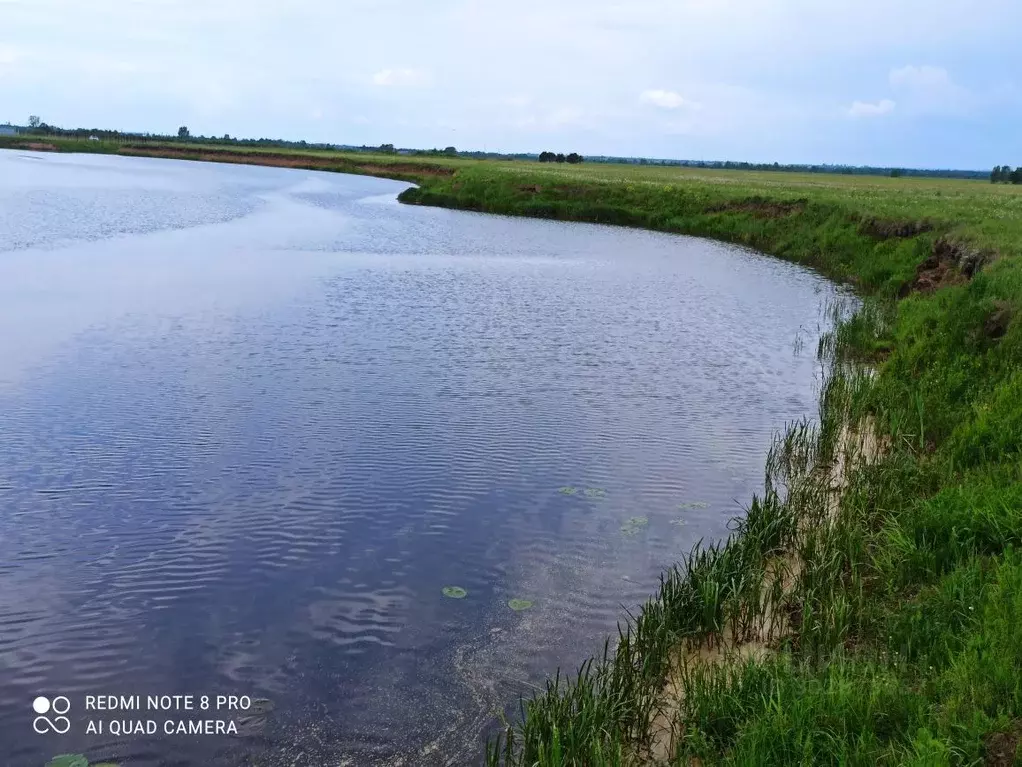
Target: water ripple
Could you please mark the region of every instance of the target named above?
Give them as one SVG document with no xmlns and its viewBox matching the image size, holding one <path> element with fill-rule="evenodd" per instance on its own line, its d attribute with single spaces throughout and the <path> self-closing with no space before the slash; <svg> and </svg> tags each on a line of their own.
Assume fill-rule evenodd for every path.
<svg viewBox="0 0 1022 767">
<path fill-rule="evenodd" d="M 790 353 L 798 329 L 817 326 L 825 283 L 808 272 L 754 254 L 690 239 L 610 228 L 509 219 L 385 204 L 398 183 L 301 172 L 105 158 L 55 160 L 39 175 L 0 172 L 0 210 L 30 185 L 15 216 L 0 217 L 0 331 L 0 388 L 0 669 L 0 741 L 13 744 L 9 763 L 30 765 L 70 750 L 138 765 L 219 764 L 473 764 L 495 708 L 512 706 L 558 666 L 573 667 L 655 589 L 659 573 L 700 538 L 718 538 L 761 482 L 764 454 L 775 428 L 814 409 L 813 362 Z M 245 694 L 270 700 L 267 711 L 247 717 L 239 737 L 186 739 L 101 736 L 31 737 L 27 702 L 44 691 L 69 695 L 78 707 L 86 694 Z M 523 613 L 508 608 L 511 598 L 535 603 Z M 466 589 L 464 600 L 445 597 L 448 585 Z"/>
</svg>

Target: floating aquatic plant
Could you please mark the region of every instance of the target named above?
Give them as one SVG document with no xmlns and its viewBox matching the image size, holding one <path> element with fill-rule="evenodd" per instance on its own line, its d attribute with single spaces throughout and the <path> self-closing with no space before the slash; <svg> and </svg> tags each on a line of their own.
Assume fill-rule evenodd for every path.
<svg viewBox="0 0 1022 767">
<path fill-rule="evenodd" d="M 644 516 L 638 516 L 627 519 L 620 528 L 622 533 L 626 535 L 635 535 L 648 525 L 648 518 Z"/>
<path fill-rule="evenodd" d="M 515 598 L 508 601 L 508 606 L 514 611 L 518 612 L 526 610 L 532 607 L 534 603 L 529 600 Z"/>
<path fill-rule="evenodd" d="M 89 767 L 88 759 L 84 755 L 78 754 L 63 754 L 55 756 L 47 762 L 46 767 Z"/>
<path fill-rule="evenodd" d="M 682 510 L 697 509 L 702 509 L 707 508 L 710 504 L 703 502 L 689 502 L 685 503 L 679 504 L 678 509 Z"/>
<path fill-rule="evenodd" d="M 63 754 L 55 756 L 47 762 L 46 767 L 90 767 L 89 761 L 84 755 L 78 754 Z M 121 767 L 117 763 L 109 762 L 103 762 L 90 765 L 93 767 Z"/>
<path fill-rule="evenodd" d="M 558 489 L 559 493 L 566 495 L 574 495 L 578 493 L 578 488 L 571 486 L 563 486 Z"/>
<path fill-rule="evenodd" d="M 461 599 L 467 596 L 467 590 L 458 586 L 447 586 L 442 589 L 442 591 L 445 597 L 456 599 Z"/>
<path fill-rule="evenodd" d="M 584 489 L 584 494 L 587 498 L 596 499 L 602 499 L 606 497 L 607 493 L 605 489 L 593 487 L 588 487 Z"/>
<path fill-rule="evenodd" d="M 684 526 L 688 524 L 687 520 L 683 519 L 674 519 L 670 520 L 670 524 L 677 526 Z"/>
</svg>

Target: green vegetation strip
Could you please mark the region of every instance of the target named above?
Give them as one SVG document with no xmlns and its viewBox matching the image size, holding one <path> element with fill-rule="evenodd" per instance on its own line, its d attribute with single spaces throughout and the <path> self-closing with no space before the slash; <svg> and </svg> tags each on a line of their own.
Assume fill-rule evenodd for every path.
<svg viewBox="0 0 1022 767">
<path fill-rule="evenodd" d="M 745 244 L 813 268 L 854 286 L 865 303 L 852 316 L 835 310 L 835 327 L 818 350 L 828 372 L 818 427 L 799 423 L 780 439 L 768 459 L 768 482 L 726 542 L 697 548 L 663 577 L 658 593 L 624 626 L 616 640 L 569 679 L 557 674 L 486 751 L 489 765 L 748 764 L 966 764 L 1014 756 L 1022 729 L 1022 646 L 1017 629 L 1022 619 L 1022 487 L 1022 322 L 1022 195 L 1017 187 L 963 181 L 854 178 L 581 166 L 550 171 L 528 164 L 479 164 L 427 179 L 400 196 L 407 202 L 508 214 L 637 226 Z M 847 461 L 841 499 L 830 502 L 828 465 L 837 460 L 847 427 L 874 432 L 885 448 L 875 463 Z M 676 669 L 679 647 L 710 648 L 765 634 L 765 651 L 731 662 Z M 770 573 L 791 561 L 790 585 Z M 682 695 L 664 694 L 668 677 Z M 641 527 L 632 519 L 622 530 L 632 535 Z"/>
<path fill-rule="evenodd" d="M 121 767 L 116 763 L 111 762 L 93 763 L 91 764 L 85 756 L 80 754 L 63 754 L 54 757 L 46 763 L 46 767 Z"/>
<path fill-rule="evenodd" d="M 637 226 L 743 244 L 813 268 L 854 286 L 865 302 L 852 316 L 835 311 L 836 326 L 819 347 L 827 374 L 821 397 L 819 425 L 796 424 L 777 442 L 767 461 L 767 481 L 727 541 L 695 548 L 684 561 L 664 574 L 658 592 L 622 627 L 617 638 L 569 678 L 556 674 L 486 750 L 489 765 L 543 767 L 639 764 L 1010 764 L 1016 758 L 1022 723 L 1022 432 L 1022 187 L 969 181 L 582 165 L 554 169 L 537 163 L 442 160 L 394 166 L 395 159 L 322 153 L 313 160 L 294 159 L 304 166 L 405 177 L 419 184 L 400 195 L 404 202 L 544 218 Z M 883 448 L 876 462 L 844 461 L 844 490 L 835 502 L 827 466 L 840 459 L 848 428 L 874 434 Z M 685 647 L 706 650 L 766 636 L 762 651 L 717 664 L 676 667 Z M 666 680 L 682 694 L 665 695 Z"/>
</svg>

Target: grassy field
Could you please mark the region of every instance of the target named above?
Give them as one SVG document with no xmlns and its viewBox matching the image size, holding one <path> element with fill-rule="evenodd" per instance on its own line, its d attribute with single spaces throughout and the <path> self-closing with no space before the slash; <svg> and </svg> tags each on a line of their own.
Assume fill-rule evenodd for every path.
<svg viewBox="0 0 1022 767">
<path fill-rule="evenodd" d="M 400 196 L 406 202 L 499 213 L 646 227 L 749 245 L 855 285 L 865 303 L 852 314 L 835 307 L 835 327 L 817 350 L 827 373 L 817 421 L 790 425 L 767 458 L 764 485 L 728 541 L 698 548 L 663 577 L 660 588 L 597 657 L 573 674 L 554 677 L 486 751 L 489 765 L 541 767 L 659 764 L 1007 765 L 1019 762 L 1022 712 L 1022 321 L 1022 188 L 955 180 L 899 179 L 603 165 L 561 166 L 313 152 L 288 154 L 294 166 L 401 177 L 418 183 Z M 189 145 L 151 150 L 180 157 L 221 151 Z M 256 154 L 213 159 L 253 162 Z"/>
<path fill-rule="evenodd" d="M 746 198 L 751 197 L 809 199 L 814 203 L 841 206 L 862 215 L 895 220 L 918 221 L 931 219 L 945 223 L 962 234 L 977 237 L 997 246 L 1018 245 L 1022 237 L 1022 187 L 973 181 L 921 178 L 893 178 L 864 176 L 691 169 L 687 168 L 619 165 L 554 166 L 536 163 L 507 163 L 501 168 L 528 178 L 524 183 L 559 185 L 577 183 L 651 188 L 650 194 L 674 189 L 705 197 Z"/>
</svg>

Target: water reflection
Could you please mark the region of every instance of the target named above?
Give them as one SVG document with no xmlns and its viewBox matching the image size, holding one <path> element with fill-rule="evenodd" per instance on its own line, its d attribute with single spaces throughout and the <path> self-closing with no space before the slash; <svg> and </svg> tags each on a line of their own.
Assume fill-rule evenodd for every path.
<svg viewBox="0 0 1022 767">
<path fill-rule="evenodd" d="M 774 428 L 814 410 L 813 362 L 791 354 L 800 327 L 810 349 L 831 286 L 809 272 L 755 254 L 702 241 L 634 231 L 403 207 L 392 200 L 402 183 L 299 171 L 122 158 L 0 154 L 0 606 L 0 734 L 11 764 L 40 764 L 52 753 L 76 751 L 135 764 L 472 764 L 495 709 L 513 703 L 559 665 L 575 667 L 656 584 L 658 575 L 698 539 L 725 535 L 726 523 L 761 485 L 764 456 Z M 31 735 L 29 700 L 44 691 L 68 695 L 77 707 L 85 694 L 245 694 L 270 702 L 233 737 L 116 737 L 85 734 L 82 717 L 64 738 Z M 443 595 L 454 584 L 468 593 L 458 600 Z"/>
</svg>

